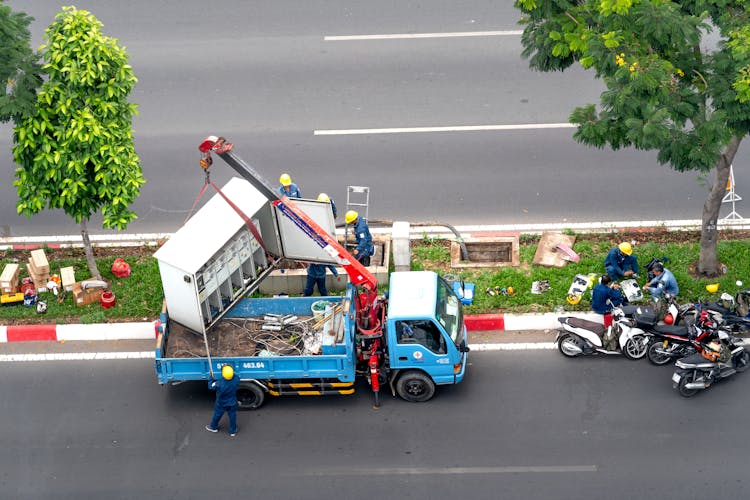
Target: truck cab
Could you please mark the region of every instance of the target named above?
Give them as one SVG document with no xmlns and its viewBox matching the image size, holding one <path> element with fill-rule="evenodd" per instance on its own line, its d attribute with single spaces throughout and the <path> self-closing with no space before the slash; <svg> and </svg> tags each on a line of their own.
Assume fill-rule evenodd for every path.
<svg viewBox="0 0 750 500">
<path fill-rule="evenodd" d="M 390 276 L 386 330 L 387 340 L 387 352 L 391 374 L 391 389 L 405 400 L 416 402 L 426 401 L 433 396 L 436 385 L 455 384 L 463 380 L 467 359 L 466 330 L 459 298 L 454 293 L 448 283 L 434 272 L 395 272 Z"/>
</svg>

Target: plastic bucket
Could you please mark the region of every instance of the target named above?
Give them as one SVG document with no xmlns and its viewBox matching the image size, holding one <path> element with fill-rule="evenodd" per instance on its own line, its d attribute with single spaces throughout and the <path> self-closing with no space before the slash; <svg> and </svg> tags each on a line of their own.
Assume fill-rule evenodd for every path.
<svg viewBox="0 0 750 500">
<path fill-rule="evenodd" d="M 311 303 L 311 310 L 313 314 L 313 317 L 317 320 L 321 319 L 324 315 L 327 307 L 329 306 L 330 302 L 326 300 L 319 300 Z"/>
<path fill-rule="evenodd" d="M 102 293 L 100 301 L 102 307 L 106 309 L 109 308 L 114 307 L 116 303 L 116 298 L 114 293 L 110 291 L 106 291 Z"/>
</svg>

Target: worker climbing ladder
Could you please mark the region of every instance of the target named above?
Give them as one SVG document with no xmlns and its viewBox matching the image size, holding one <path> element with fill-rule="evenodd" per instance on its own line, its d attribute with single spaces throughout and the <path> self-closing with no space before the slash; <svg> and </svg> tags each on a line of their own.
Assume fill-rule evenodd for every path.
<svg viewBox="0 0 750 500">
<path fill-rule="evenodd" d="M 732 165 L 730 165 L 730 172 L 726 187 L 726 193 L 722 199 L 722 203 L 732 203 L 732 210 L 724 219 L 734 220 L 739 219 L 745 219 L 736 211 L 735 206 L 737 201 L 741 201 L 742 197 L 737 194 L 735 190 L 735 182 Z"/>
<path fill-rule="evenodd" d="M 363 217 L 369 221 L 369 196 L 370 188 L 363 186 L 347 186 L 346 211 L 355 210 Z M 345 247 L 349 248 L 350 246 L 348 242 L 349 225 L 345 225 Z"/>
</svg>

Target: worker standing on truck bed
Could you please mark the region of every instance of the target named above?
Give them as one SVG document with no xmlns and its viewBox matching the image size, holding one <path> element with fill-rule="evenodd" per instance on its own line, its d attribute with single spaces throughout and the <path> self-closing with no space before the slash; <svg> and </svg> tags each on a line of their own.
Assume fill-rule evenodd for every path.
<svg viewBox="0 0 750 500">
<path fill-rule="evenodd" d="M 230 365 L 226 364 L 221 368 L 222 378 L 218 380 L 214 380 L 212 375 L 209 381 L 209 389 L 216 391 L 216 400 L 214 410 L 214 414 L 210 424 L 205 427 L 210 432 L 217 433 L 219 429 L 218 424 L 224 413 L 227 413 L 230 425 L 229 432 L 230 436 L 235 437 L 238 431 L 236 420 L 238 402 L 236 393 L 240 383 L 239 377 L 234 374 L 234 370 Z"/>
<path fill-rule="evenodd" d="M 366 220 L 359 216 L 358 212 L 350 209 L 345 215 L 345 224 L 354 224 L 354 231 L 356 243 L 356 247 L 352 253 L 363 266 L 370 266 L 370 258 L 374 253 L 374 247 L 371 234 Z"/>
<path fill-rule="evenodd" d="M 289 198 L 301 198 L 301 192 L 296 184 L 292 182 L 290 175 L 285 173 L 280 176 L 279 181 L 281 185 L 279 186 L 278 190 L 281 196 L 286 196 Z"/>
</svg>

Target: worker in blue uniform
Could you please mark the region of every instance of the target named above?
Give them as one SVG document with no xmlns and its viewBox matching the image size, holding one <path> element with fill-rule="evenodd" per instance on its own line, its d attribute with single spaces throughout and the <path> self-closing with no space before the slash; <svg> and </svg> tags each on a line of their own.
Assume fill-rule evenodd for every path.
<svg viewBox="0 0 750 500">
<path fill-rule="evenodd" d="M 280 196 L 286 196 L 289 198 L 302 198 L 301 192 L 296 184 L 292 182 L 290 175 L 284 172 L 279 179 L 280 185 L 278 189 Z"/>
<path fill-rule="evenodd" d="M 345 215 L 345 222 L 347 225 L 352 224 L 354 228 L 356 247 L 352 253 L 363 266 L 370 266 L 370 258 L 374 253 L 374 246 L 368 224 L 364 218 L 360 217 L 357 211 L 349 210 Z"/>
<path fill-rule="evenodd" d="M 320 193 L 318 196 L 318 201 L 326 202 L 330 203 L 331 206 L 334 219 L 336 219 L 337 215 L 337 209 L 333 199 L 329 197 L 326 193 Z"/>
<path fill-rule="evenodd" d="M 633 277 L 637 274 L 639 269 L 636 256 L 633 253 L 632 245 L 628 242 L 622 242 L 616 247 L 610 250 L 607 255 L 604 263 L 605 271 L 613 281 L 617 281 L 625 277 Z"/>
<path fill-rule="evenodd" d="M 326 286 L 326 269 L 330 269 L 334 277 L 340 280 L 337 269 L 332 265 L 310 263 L 307 268 L 307 279 L 303 294 L 305 296 L 310 296 L 313 294 L 316 284 L 321 296 L 327 296 L 328 292 Z"/>
<path fill-rule="evenodd" d="M 620 306 L 623 302 L 623 295 L 617 283 L 612 284 L 612 281 L 609 275 L 606 274 L 602 276 L 599 284 L 595 285 L 592 291 L 592 308 L 595 313 L 606 315 L 610 313 L 615 306 Z"/>
<path fill-rule="evenodd" d="M 219 430 L 218 424 L 225 412 L 228 416 L 230 425 L 229 432 L 230 436 L 235 437 L 238 431 L 236 420 L 237 408 L 238 404 L 237 397 L 237 390 L 240 383 L 240 379 L 234 372 L 232 366 L 225 364 L 222 368 L 221 372 L 222 376 L 219 380 L 215 380 L 212 375 L 208 382 L 209 389 L 216 391 L 216 399 L 214 409 L 214 414 L 210 424 L 205 427 L 208 431 L 215 433 Z"/>
</svg>

